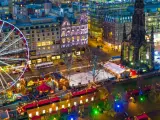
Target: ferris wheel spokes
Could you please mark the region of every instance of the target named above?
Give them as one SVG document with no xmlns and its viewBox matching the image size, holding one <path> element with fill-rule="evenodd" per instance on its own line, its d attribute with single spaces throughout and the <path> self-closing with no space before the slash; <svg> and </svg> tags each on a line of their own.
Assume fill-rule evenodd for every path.
<svg viewBox="0 0 160 120">
<path fill-rule="evenodd" d="M 0 42 L 0 48 L 2 45 L 8 38 L 13 32 L 15 29 L 14 27 L 2 40 L 1 44 Z"/>
<path fill-rule="evenodd" d="M 29 59 L 21 58 L 12 58 L 4 57 L 0 57 L 0 60 L 7 60 L 20 61 L 27 61 Z"/>
<path fill-rule="evenodd" d="M 0 75 L 2 79 L 8 88 L 8 84 L 1 73 L 0 71 Z"/>
<path fill-rule="evenodd" d="M 15 39 L 15 41 L 11 43 L 1 50 L 0 53 L 1 53 L 8 48 L 13 45 L 17 42 L 23 38 L 22 36 L 21 38 L 19 38 Z"/>
<path fill-rule="evenodd" d="M 16 82 L 16 80 L 11 77 L 1 66 L 1 70 L 13 81 Z"/>
<path fill-rule="evenodd" d="M 23 51 L 28 50 L 26 48 L 23 48 L 19 49 L 13 50 L 6 52 L 2 52 L 0 55 L 1 56 L 9 54 L 15 54 L 20 52 Z"/>
<path fill-rule="evenodd" d="M 0 91 L 4 91 L 10 88 L 14 85 L 15 85 L 18 80 L 23 76 L 25 71 L 28 66 L 29 56 L 29 50 L 28 43 L 24 35 L 21 30 L 12 24 L 6 21 L 0 20 L 0 58 Z M 7 84 L 10 82 L 12 82 L 12 84 Z M 23 64 L 19 66 L 18 64 L 22 64 L 21 63 Z"/>
<path fill-rule="evenodd" d="M 3 88 L 4 89 L 5 89 L 4 85 L 0 77 L 0 82 Z"/>
<path fill-rule="evenodd" d="M 5 65 L 9 66 L 14 69 L 21 71 L 19 72 L 24 72 L 22 70 L 12 66 L 12 65 L 9 64 L 0 60 L 0 64 L 1 63 Z"/>
</svg>

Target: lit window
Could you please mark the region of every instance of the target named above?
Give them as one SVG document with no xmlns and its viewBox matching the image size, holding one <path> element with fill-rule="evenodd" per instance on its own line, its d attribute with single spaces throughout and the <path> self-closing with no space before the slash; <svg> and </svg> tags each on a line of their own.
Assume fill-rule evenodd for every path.
<svg viewBox="0 0 160 120">
<path fill-rule="evenodd" d="M 58 111 L 58 107 L 56 107 L 56 111 Z"/>
<path fill-rule="evenodd" d="M 75 101 L 74 103 L 75 107 L 77 104 Z"/>
<path fill-rule="evenodd" d="M 42 42 L 42 46 L 46 46 L 46 42 Z"/>
<path fill-rule="evenodd" d="M 77 36 L 77 41 L 79 41 L 80 37 L 81 36 Z"/>
<path fill-rule="evenodd" d="M 68 107 L 70 107 L 70 103 L 68 103 Z"/>
<path fill-rule="evenodd" d="M 60 56 L 57 56 L 57 59 L 60 59 Z"/>
<path fill-rule="evenodd" d="M 39 112 L 37 110 L 36 115 L 37 116 L 39 116 Z"/>
<path fill-rule="evenodd" d="M 41 46 L 41 42 L 39 42 L 38 41 L 37 46 Z"/>
<path fill-rule="evenodd" d="M 32 114 L 30 112 L 29 117 L 32 117 Z"/>
<path fill-rule="evenodd" d="M 45 110 L 43 110 L 42 113 L 45 114 Z"/>
<path fill-rule="evenodd" d="M 88 99 L 86 99 L 86 102 L 88 102 Z"/>
<path fill-rule="evenodd" d="M 93 98 L 92 96 L 91 101 L 94 101 L 94 97 Z"/>
<path fill-rule="evenodd" d="M 45 47 L 42 48 L 45 50 Z"/>
<path fill-rule="evenodd" d="M 49 112 L 51 113 L 52 112 L 52 108 L 49 108 Z"/>
<path fill-rule="evenodd" d="M 62 43 L 65 43 L 65 38 L 63 38 L 62 41 Z"/>
<path fill-rule="evenodd" d="M 50 47 L 47 48 L 50 49 Z"/>
<path fill-rule="evenodd" d="M 62 104 L 62 108 L 65 108 L 64 104 L 63 106 Z"/>
<path fill-rule="evenodd" d="M 80 104 L 84 103 L 82 102 L 84 101 L 80 100 Z"/>
</svg>

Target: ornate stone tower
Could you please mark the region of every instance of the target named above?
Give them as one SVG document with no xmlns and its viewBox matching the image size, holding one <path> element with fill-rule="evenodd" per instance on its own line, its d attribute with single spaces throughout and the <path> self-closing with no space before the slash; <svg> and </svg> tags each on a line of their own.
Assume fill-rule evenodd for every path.
<svg viewBox="0 0 160 120">
<path fill-rule="evenodd" d="M 132 61 L 134 62 L 138 62 L 140 58 L 140 54 L 139 52 L 140 48 L 144 43 L 145 45 L 145 19 L 144 8 L 144 4 L 143 0 L 136 0 L 135 2 L 135 6 L 134 13 L 132 17 L 132 25 L 131 36 L 130 40 L 132 41 L 132 45 L 134 46 L 133 54 L 133 58 Z"/>
<path fill-rule="evenodd" d="M 154 47 L 153 34 L 153 30 L 152 28 L 150 39 L 146 39 L 145 22 L 144 4 L 144 1 L 142 0 L 136 0 L 135 2 L 134 9 L 134 13 L 132 17 L 132 26 L 131 33 L 128 35 L 126 35 L 126 29 L 124 24 L 123 34 L 123 38 L 121 46 L 121 60 L 122 64 L 124 64 L 136 69 L 141 69 L 144 71 L 151 69 L 153 69 L 154 63 Z"/>
</svg>

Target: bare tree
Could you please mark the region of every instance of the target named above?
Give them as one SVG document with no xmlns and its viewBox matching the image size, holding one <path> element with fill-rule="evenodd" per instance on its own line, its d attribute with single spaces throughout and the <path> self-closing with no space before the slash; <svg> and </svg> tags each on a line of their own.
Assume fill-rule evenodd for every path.
<svg viewBox="0 0 160 120">
<path fill-rule="evenodd" d="M 62 58 L 66 67 L 67 71 L 67 76 L 70 81 L 70 74 L 72 66 L 73 61 L 72 52 L 71 54 L 68 48 L 67 50 L 63 51 L 63 57 Z M 70 54 L 69 55 L 69 53 L 70 53 Z"/>
</svg>

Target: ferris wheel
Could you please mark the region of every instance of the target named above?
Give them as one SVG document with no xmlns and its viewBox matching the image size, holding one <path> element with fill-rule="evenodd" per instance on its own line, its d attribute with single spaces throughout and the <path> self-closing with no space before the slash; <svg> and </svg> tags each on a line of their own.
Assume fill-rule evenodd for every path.
<svg viewBox="0 0 160 120">
<path fill-rule="evenodd" d="M 29 53 L 28 43 L 27 43 L 26 39 L 21 31 L 16 27 L 12 24 L 6 21 L 0 20 L 0 92 L 3 91 L 4 91 L 13 86 L 23 75 L 27 67 L 28 67 Z"/>
</svg>

